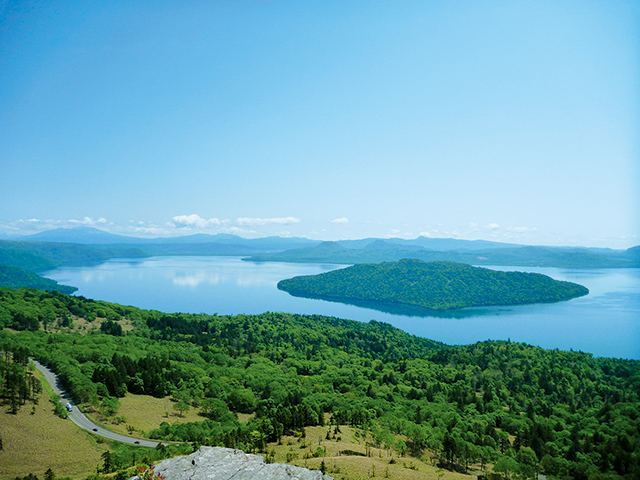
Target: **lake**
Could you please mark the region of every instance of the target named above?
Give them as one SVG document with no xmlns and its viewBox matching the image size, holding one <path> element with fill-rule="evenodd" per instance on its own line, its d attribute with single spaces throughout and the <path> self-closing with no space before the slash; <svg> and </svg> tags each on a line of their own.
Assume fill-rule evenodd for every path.
<svg viewBox="0 0 640 480">
<path fill-rule="evenodd" d="M 555 279 L 569 281 L 586 286 L 590 291 L 589 295 L 566 302 L 518 306 L 473 308 L 451 313 L 437 313 L 417 308 L 406 307 L 377 310 L 370 304 L 356 306 L 333 302 L 295 297 L 277 289 L 277 281 L 299 275 L 311 275 L 345 267 L 333 264 L 258 263 L 242 261 L 239 257 L 215 257 L 171 256 L 135 260 L 117 259 L 92 267 L 62 268 L 47 272 L 46 276 L 61 283 L 78 287 L 76 295 L 149 309 L 171 312 L 234 314 L 253 314 L 267 311 L 325 315 L 362 321 L 376 320 L 389 323 L 407 332 L 449 344 L 469 344 L 477 341 L 507 339 L 553 349 L 585 351 L 599 356 L 640 359 L 640 269 L 569 269 L 522 267 L 491 267 L 497 269 L 543 273 Z"/>
</svg>

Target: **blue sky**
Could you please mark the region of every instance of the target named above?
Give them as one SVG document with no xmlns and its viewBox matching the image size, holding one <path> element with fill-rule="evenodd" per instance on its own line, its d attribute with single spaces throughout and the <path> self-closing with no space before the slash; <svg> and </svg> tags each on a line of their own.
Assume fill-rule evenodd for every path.
<svg viewBox="0 0 640 480">
<path fill-rule="evenodd" d="M 326 239 L 427 236 L 493 240 L 529 244 L 629 247 L 640 243 L 640 3 L 631 1 L 216 2 L 184 1 L 43 2 L 5 1 L 0 8 L 0 234 L 5 237 L 64 226 L 88 225 L 119 234 L 148 236 L 227 232 L 249 237 L 281 235 Z"/>
</svg>

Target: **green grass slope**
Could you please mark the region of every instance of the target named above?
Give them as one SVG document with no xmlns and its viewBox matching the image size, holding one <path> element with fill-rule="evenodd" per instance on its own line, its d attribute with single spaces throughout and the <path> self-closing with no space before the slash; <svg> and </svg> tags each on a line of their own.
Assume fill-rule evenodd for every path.
<svg viewBox="0 0 640 480">
<path fill-rule="evenodd" d="M 542 274 L 496 271 L 455 262 L 425 262 L 414 259 L 404 259 L 397 262 L 386 262 L 379 264 L 363 264 L 312 276 L 300 276 L 278 282 L 278 288 L 296 296 L 334 299 L 339 300 L 354 300 L 411 305 L 437 310 L 449 310 L 477 306 L 506 305 L 558 302 L 588 294 L 588 289 L 578 284 L 558 281 Z"/>
</svg>

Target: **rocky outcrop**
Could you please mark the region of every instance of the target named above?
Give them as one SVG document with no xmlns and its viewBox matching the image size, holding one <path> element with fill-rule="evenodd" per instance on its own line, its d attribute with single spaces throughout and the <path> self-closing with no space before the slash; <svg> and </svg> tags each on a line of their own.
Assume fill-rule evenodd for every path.
<svg viewBox="0 0 640 480">
<path fill-rule="evenodd" d="M 313 471 L 303 468 L 285 464 L 267 464 L 263 458 L 257 455 L 247 454 L 239 450 L 224 448 L 203 446 L 199 450 L 188 456 L 178 457 L 162 461 L 155 466 L 154 472 L 169 480 L 312 480 L 333 480 L 333 477 L 326 476 L 317 470 Z"/>
</svg>

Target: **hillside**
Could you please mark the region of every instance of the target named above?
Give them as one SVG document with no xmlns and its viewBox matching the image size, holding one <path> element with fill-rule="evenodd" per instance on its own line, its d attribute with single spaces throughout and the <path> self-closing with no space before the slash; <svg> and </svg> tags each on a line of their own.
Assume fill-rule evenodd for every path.
<svg viewBox="0 0 640 480">
<path fill-rule="evenodd" d="M 260 453 L 298 465 L 320 466 L 324 458 L 329 474 L 351 480 L 364 477 L 348 470 L 355 460 L 364 458 L 379 477 L 414 468 L 437 479 L 436 466 L 452 472 L 486 472 L 488 468 L 530 479 L 543 472 L 549 478 L 594 478 L 601 473 L 628 480 L 640 477 L 640 361 L 593 357 L 587 353 L 550 350 L 504 341 L 487 341 L 465 346 L 448 346 L 408 334 L 389 325 L 374 321 L 364 323 L 328 317 L 273 313 L 245 315 L 170 314 L 30 289 L 0 289 L 0 321 L 19 332 L 0 330 L 0 344 L 5 354 L 0 359 L 5 404 L 21 409 L 31 397 L 32 388 L 27 367 L 22 373 L 7 362 L 31 355 L 54 370 L 78 407 L 95 412 L 108 423 L 138 422 L 120 409 L 120 399 L 129 394 L 169 398 L 175 415 L 164 414 L 155 428 L 135 433 L 154 439 L 234 448 Z M 100 479 L 129 469 L 147 450 L 119 451 L 115 445 L 105 467 L 99 466 Z M 203 421 L 181 422 L 182 412 L 196 409 Z M 56 333 L 43 331 L 43 321 L 59 326 Z M 93 330 L 75 327 L 83 321 L 102 326 Z M 155 460 L 171 451 L 153 450 Z M 126 323 L 134 329 L 115 328 Z"/>
<path fill-rule="evenodd" d="M 15 266 L 33 272 L 39 272 L 52 269 L 61 266 L 88 266 L 101 264 L 112 258 L 142 258 L 150 255 L 137 248 L 128 246 L 116 245 L 94 246 L 66 243 L 33 242 L 0 240 L 0 264 Z"/>
<path fill-rule="evenodd" d="M 55 415 L 51 399 L 53 394 L 46 381 L 37 369 L 27 371 L 29 382 L 36 387 L 32 396 L 16 413 L 10 413 L 11 409 L 4 405 L 0 412 L 0 430 L 2 445 L 0 452 L 0 480 L 11 480 L 32 473 L 40 479 L 47 478 L 44 473 L 50 469 L 59 480 L 71 477 L 78 480 L 86 478 L 88 473 L 95 473 L 95 468 L 101 461 L 101 456 L 109 447 L 103 442 L 98 443 L 88 432 L 78 429 L 74 424 Z M 0 359 L 0 366 L 6 369 L 8 365 Z"/>
<path fill-rule="evenodd" d="M 413 259 L 406 259 L 396 262 L 386 262 L 379 264 L 363 264 L 311 276 L 301 276 L 280 281 L 277 288 L 296 296 L 351 301 L 369 301 L 382 303 L 411 305 L 436 310 L 448 310 L 479 306 L 543 303 L 562 301 L 588 294 L 588 289 L 575 283 L 557 281 L 545 275 L 519 272 L 501 272 L 454 262 L 425 262 Z"/>
<path fill-rule="evenodd" d="M 55 290 L 64 293 L 70 294 L 76 291 L 76 287 L 61 285 L 56 281 L 42 277 L 32 272 L 27 271 L 21 268 L 0 264 L 0 288 L 20 288 L 24 287 L 31 288 L 35 288 L 41 290 Z"/>
</svg>

